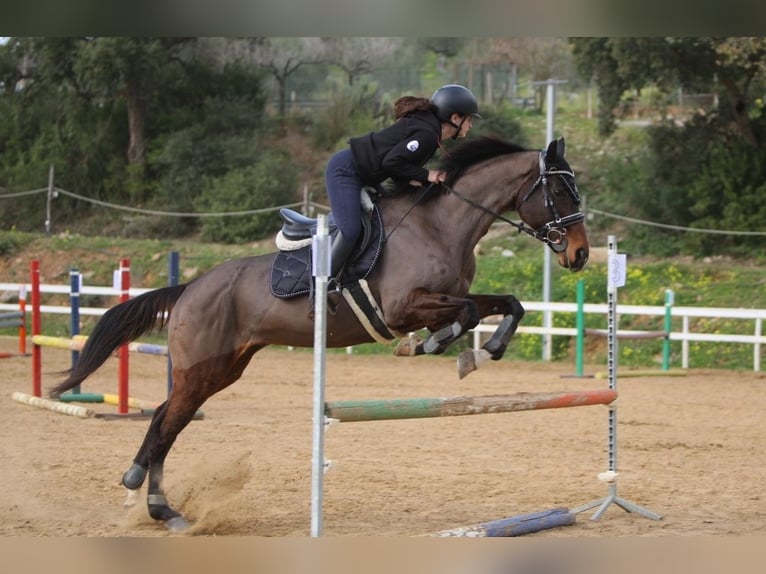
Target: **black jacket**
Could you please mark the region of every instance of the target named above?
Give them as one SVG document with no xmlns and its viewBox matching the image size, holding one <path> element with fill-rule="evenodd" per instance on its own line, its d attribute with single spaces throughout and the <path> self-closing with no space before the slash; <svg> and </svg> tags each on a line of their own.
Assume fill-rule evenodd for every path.
<svg viewBox="0 0 766 574">
<path fill-rule="evenodd" d="M 431 111 L 419 111 L 399 119 L 394 124 L 379 131 L 350 139 L 349 143 L 358 174 L 366 184 L 374 186 L 389 178 L 401 181 L 417 180 L 428 183 L 428 170 L 422 167 L 434 154 L 438 147 L 441 135 L 441 122 Z"/>
</svg>

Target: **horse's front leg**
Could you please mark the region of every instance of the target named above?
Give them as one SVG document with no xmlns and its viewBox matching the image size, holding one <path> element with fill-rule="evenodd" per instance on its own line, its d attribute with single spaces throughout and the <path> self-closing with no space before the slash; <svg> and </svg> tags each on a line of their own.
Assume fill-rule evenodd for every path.
<svg viewBox="0 0 766 574">
<path fill-rule="evenodd" d="M 425 326 L 431 332 L 425 341 L 418 337 L 403 338 L 394 350 L 394 354 L 400 356 L 413 356 L 427 354 L 441 354 L 458 338 L 477 325 L 480 319 L 479 312 L 476 304 L 472 299 L 452 296 L 440 293 L 434 293 L 423 290 L 417 290 L 408 297 L 406 308 L 396 320 L 390 319 L 389 323 L 393 329 L 405 332 L 412 330 L 411 325 Z"/>
<path fill-rule="evenodd" d="M 525 313 L 524 308 L 514 295 L 483 295 L 479 294 L 467 296 L 476 303 L 481 318 L 497 314 L 502 314 L 503 318 L 491 337 L 479 350 L 469 349 L 462 352 L 458 358 L 458 374 L 461 379 L 478 368 L 482 363 L 489 359 L 498 360 L 502 358 L 509 342 Z"/>
</svg>

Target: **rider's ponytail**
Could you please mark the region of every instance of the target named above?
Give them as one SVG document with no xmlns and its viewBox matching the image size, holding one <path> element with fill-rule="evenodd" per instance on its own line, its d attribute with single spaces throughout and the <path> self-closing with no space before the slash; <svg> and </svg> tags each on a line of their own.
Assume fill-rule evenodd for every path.
<svg viewBox="0 0 766 574">
<path fill-rule="evenodd" d="M 410 114 L 416 111 L 434 110 L 434 107 L 430 99 L 421 97 L 409 96 L 403 96 L 394 103 L 394 115 L 397 120 Z"/>
</svg>

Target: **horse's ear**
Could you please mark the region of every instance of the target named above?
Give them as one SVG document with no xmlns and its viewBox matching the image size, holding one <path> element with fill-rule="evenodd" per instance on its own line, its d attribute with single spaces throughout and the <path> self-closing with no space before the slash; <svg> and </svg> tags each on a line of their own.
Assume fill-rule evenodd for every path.
<svg viewBox="0 0 766 574">
<path fill-rule="evenodd" d="M 563 159 L 565 152 L 565 145 L 564 138 L 562 137 L 557 140 L 553 140 L 549 143 L 545 153 L 545 160 L 548 162 L 553 162 L 557 159 Z"/>
</svg>

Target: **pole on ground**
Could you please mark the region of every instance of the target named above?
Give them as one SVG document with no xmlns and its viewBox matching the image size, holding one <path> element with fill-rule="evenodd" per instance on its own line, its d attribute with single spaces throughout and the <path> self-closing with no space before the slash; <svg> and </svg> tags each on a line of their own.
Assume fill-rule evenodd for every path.
<svg viewBox="0 0 766 574">
<path fill-rule="evenodd" d="M 313 438 L 312 461 L 311 510 L 311 537 L 320 537 L 322 532 L 323 475 L 325 470 L 324 451 L 324 428 L 325 424 L 324 397 L 326 342 L 326 304 L 328 285 L 328 277 L 331 266 L 327 218 L 321 213 L 317 219 L 317 234 L 313 237 L 312 254 L 312 267 L 315 280 L 314 299 L 314 352 L 313 401 Z"/>
</svg>

